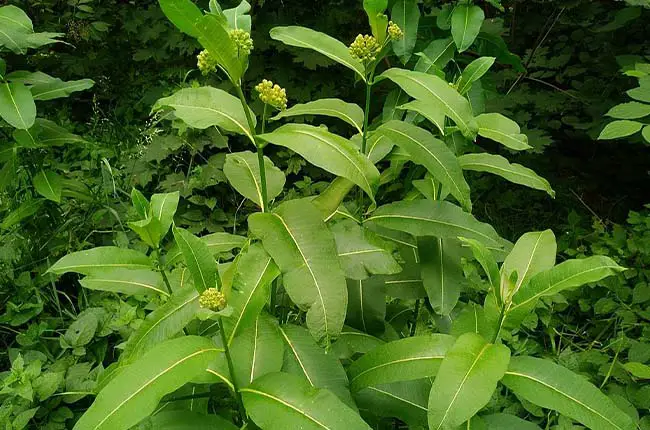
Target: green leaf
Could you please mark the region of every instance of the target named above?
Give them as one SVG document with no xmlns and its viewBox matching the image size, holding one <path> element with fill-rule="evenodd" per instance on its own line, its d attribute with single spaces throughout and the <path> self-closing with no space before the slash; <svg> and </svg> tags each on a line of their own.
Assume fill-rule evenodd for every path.
<svg viewBox="0 0 650 430">
<path fill-rule="evenodd" d="M 480 32 L 476 39 L 475 48 L 478 54 L 482 56 L 494 56 L 499 63 L 512 66 L 514 70 L 520 73 L 526 72 L 520 57 L 510 52 L 506 43 L 500 35 L 486 32 Z"/>
<path fill-rule="evenodd" d="M 171 96 L 158 100 L 151 111 L 155 112 L 167 107 L 174 109 L 175 116 L 183 121 L 190 127 L 201 129 L 217 126 L 227 131 L 247 136 L 251 142 L 255 143 L 253 135 L 248 125 L 245 112 L 239 99 L 222 90 L 211 87 L 200 87 L 196 88 L 185 88 L 178 91 Z M 255 116 L 251 113 L 253 120 L 255 125 Z"/>
<path fill-rule="evenodd" d="M 339 263 L 334 238 L 323 222 L 321 212 L 312 204 L 304 200 L 296 200 L 283 203 L 273 213 L 255 213 L 248 218 L 250 232 L 262 240 L 265 249 L 271 255 L 283 274 L 284 287 L 294 303 L 307 311 L 307 325 L 314 337 L 319 340 L 335 337 L 340 333 L 344 322 L 347 300 L 344 275 Z"/>
<path fill-rule="evenodd" d="M 199 293 L 193 288 L 189 286 L 184 286 L 173 293 L 171 299 L 148 315 L 145 319 L 129 338 L 120 357 L 120 363 L 129 363 L 140 356 L 154 346 L 175 336 L 190 322 L 194 319 L 199 308 Z"/>
<path fill-rule="evenodd" d="M 380 339 L 359 330 L 349 327 L 344 327 L 336 341 L 331 347 L 330 352 L 337 355 L 342 360 L 349 359 L 356 354 L 361 353 L 365 353 L 371 350 L 377 346 L 381 345 L 385 342 Z"/>
<path fill-rule="evenodd" d="M 484 153 L 478 154 L 466 154 L 459 157 L 458 160 L 463 170 L 486 172 L 500 176 L 508 181 L 535 189 L 547 192 L 551 197 L 555 198 L 555 192 L 547 180 L 539 176 L 532 170 L 518 164 L 512 164 L 505 158 L 499 155 Z"/>
<path fill-rule="evenodd" d="M 87 142 L 82 137 L 69 132 L 64 128 L 51 121 L 37 117 L 33 126 L 27 130 L 15 130 L 13 136 L 20 146 L 30 148 L 60 146 L 68 144 L 73 144 Z"/>
<path fill-rule="evenodd" d="M 374 200 L 374 195 L 379 183 L 379 172 L 372 162 L 365 156 L 358 149 L 353 143 L 346 139 L 321 128 L 303 124 L 287 124 L 269 133 L 257 136 L 261 139 L 280 146 L 288 148 L 298 153 L 312 164 L 338 176 L 342 176 L 358 185 Z"/>
<path fill-rule="evenodd" d="M 383 384 L 366 388 L 355 394 L 355 399 L 362 410 L 368 411 L 375 416 L 392 418 L 393 417 L 398 418 L 413 428 L 426 428 L 427 424 L 427 418 L 428 398 L 431 386 L 431 383 L 425 379 L 420 380 L 397 382 L 389 384 Z"/>
<path fill-rule="evenodd" d="M 285 27 L 275 27 L 270 32 L 271 38 L 292 46 L 311 49 L 322 54 L 355 72 L 364 82 L 366 81 L 364 65 L 359 61 L 351 56 L 347 46 L 338 40 L 328 35 L 308 28 L 297 26 L 289 26 Z"/>
<path fill-rule="evenodd" d="M 493 333 L 486 320 L 484 309 L 479 305 L 470 301 L 462 310 L 453 317 L 452 324 L 449 334 L 455 337 L 458 337 L 466 333 L 473 333 L 478 334 L 484 337 L 488 336 Z"/>
<path fill-rule="evenodd" d="M 39 194 L 49 200 L 60 203 L 61 199 L 62 186 L 61 177 L 53 171 L 44 171 L 42 170 L 33 177 L 33 183 L 34 187 Z"/>
<path fill-rule="evenodd" d="M 467 50 L 474 42 L 479 33 L 485 17 L 483 10 L 479 6 L 467 4 L 458 4 L 454 9 L 451 16 L 451 32 L 455 43 L 460 53 Z"/>
<path fill-rule="evenodd" d="M 201 11 L 191 0 L 159 0 L 159 3 L 163 12 L 170 21 L 181 31 L 193 37 L 199 37 L 199 34 L 195 27 L 195 23 L 203 17 L 203 13 Z"/>
<path fill-rule="evenodd" d="M 223 171 L 229 182 L 240 194 L 256 203 L 263 211 L 267 211 L 262 202 L 262 184 L 259 164 L 258 155 L 248 151 L 227 154 L 225 163 L 223 167 Z M 286 179 L 284 173 L 278 168 L 273 163 L 268 157 L 264 157 L 264 162 L 266 175 L 267 193 L 267 198 L 271 200 L 278 196 L 283 190 Z"/>
<path fill-rule="evenodd" d="M 280 272 L 277 266 L 270 257 L 259 244 L 254 244 L 240 255 L 236 272 L 234 277 L 232 290 L 228 297 L 228 303 L 233 309 L 233 316 L 223 321 L 228 335 L 228 344 L 230 344 L 240 331 L 253 325 L 268 299 L 270 292 L 270 285 L 274 279 L 278 277 Z"/>
<path fill-rule="evenodd" d="M 629 362 L 622 365 L 633 377 L 640 379 L 650 379 L 650 366 L 641 363 L 635 362 Z"/>
<path fill-rule="evenodd" d="M 456 305 L 460 296 L 461 287 L 465 282 L 461 258 L 460 247 L 456 239 L 445 239 L 429 237 L 418 238 L 418 253 L 420 257 L 421 277 L 431 305 L 437 314 L 445 316 L 449 315 Z"/>
<path fill-rule="evenodd" d="M 342 401 L 350 407 L 355 408 L 348 386 L 348 377 L 339 360 L 334 354 L 328 353 L 316 344 L 307 329 L 294 325 L 284 325 L 279 328 L 282 337 L 286 343 L 284 364 L 282 371 L 301 376 L 314 388 L 326 388 L 335 394 Z"/>
<path fill-rule="evenodd" d="M 450 37 L 446 39 L 437 39 L 432 41 L 424 50 L 421 57 L 415 67 L 416 71 L 422 72 L 430 74 L 435 66 L 440 69 L 443 69 L 454 57 L 456 49 L 454 42 Z"/>
<path fill-rule="evenodd" d="M 164 395 L 174 391 L 199 374 L 204 372 L 209 363 L 216 358 L 219 351 L 210 340 L 196 336 L 187 336 L 165 342 L 155 347 L 112 379 L 101 391 L 91 406 L 77 422 L 73 430 L 100 429 L 125 430 L 135 425 L 154 411 L 158 403 Z"/>
<path fill-rule="evenodd" d="M 165 288 L 161 274 L 152 270 L 144 269 L 133 270 L 127 269 L 114 268 L 109 270 L 95 272 L 79 281 L 82 286 L 89 289 L 96 290 L 122 293 L 130 295 L 134 295 L 138 294 L 149 295 L 153 293 L 169 296 Z"/>
<path fill-rule="evenodd" d="M 499 288 L 500 282 L 500 275 L 498 266 L 496 260 L 493 255 L 487 247 L 477 240 L 460 237 L 461 242 L 470 247 L 474 257 L 482 267 L 488 279 L 489 284 L 496 290 Z"/>
<path fill-rule="evenodd" d="M 173 219 L 177 209 L 180 195 L 178 191 L 175 192 L 162 194 L 155 194 L 151 196 L 150 209 L 154 218 L 159 221 L 161 228 L 161 238 L 165 236 L 173 223 Z"/>
<path fill-rule="evenodd" d="M 148 256 L 140 252 L 134 250 L 109 246 L 98 247 L 88 250 L 71 253 L 63 257 L 50 267 L 48 271 L 59 275 L 70 272 L 74 272 L 86 275 L 91 275 L 95 273 L 117 268 L 126 269 L 152 269 L 152 262 Z"/>
<path fill-rule="evenodd" d="M 495 391 L 497 383 L 503 376 L 507 369 L 510 357 L 510 351 L 506 346 L 489 344 L 480 335 L 473 333 L 466 333 L 458 338 L 456 342 L 447 352 L 441 364 L 430 393 L 428 419 L 430 429 L 455 429 L 473 416 L 487 404 Z"/>
<path fill-rule="evenodd" d="M 402 64 L 407 64 L 411 56 L 417 40 L 418 27 L 420 18 L 420 12 L 417 0 L 398 0 L 393 5 L 391 13 L 391 20 L 402 29 L 404 35 L 401 39 L 392 41 L 393 50 L 398 57 L 400 57 Z"/>
<path fill-rule="evenodd" d="M 297 104 L 286 110 L 280 112 L 271 120 L 278 120 L 282 118 L 304 115 L 321 115 L 338 118 L 356 128 L 359 133 L 363 132 L 362 128 L 364 119 L 364 112 L 357 104 L 344 102 L 343 100 L 331 98 L 326 99 L 321 99 L 303 104 Z"/>
<path fill-rule="evenodd" d="M 238 427 L 217 415 L 206 415 L 186 410 L 163 410 L 150 417 L 148 421 L 152 429 L 169 430 L 237 430 Z"/>
<path fill-rule="evenodd" d="M 238 85 L 244 71 L 243 65 L 238 56 L 238 49 L 232 40 L 222 21 L 224 16 L 220 17 L 214 14 L 207 14 L 195 22 L 194 26 L 200 43 L 210 54 L 227 74 L 231 82 Z"/>
<path fill-rule="evenodd" d="M 331 230 L 335 237 L 338 254 L 347 278 L 358 280 L 366 279 L 373 274 L 392 274 L 399 273 L 402 269 L 392 255 L 391 249 L 388 244 L 371 231 L 359 226 L 355 221 L 345 220 L 332 226 Z"/>
<path fill-rule="evenodd" d="M 615 139 L 629 136 L 636 133 L 641 130 L 644 124 L 636 121 L 622 120 L 617 120 L 619 121 L 614 121 L 606 125 L 599 136 L 597 140 L 604 140 Z"/>
<path fill-rule="evenodd" d="M 447 82 L 437 76 L 431 75 L 425 73 L 393 68 L 382 73 L 379 78 L 387 78 L 393 81 L 412 97 L 422 101 L 426 103 L 430 102 L 436 105 L 441 105 L 445 114 L 454 121 L 464 135 L 472 140 L 478 131 L 478 126 L 474 118 L 471 107 L 467 99 L 463 97 L 455 90 L 449 86 Z"/>
<path fill-rule="evenodd" d="M 454 340 L 451 336 L 440 334 L 435 334 L 428 336 L 419 336 L 402 339 L 384 344 L 375 348 L 351 364 L 348 370 L 351 389 L 356 392 L 365 387 L 394 382 L 413 380 L 435 376 L 447 350 L 453 345 Z"/>
<path fill-rule="evenodd" d="M 12 126 L 16 128 L 25 130 L 30 128 L 34 124 L 36 116 L 36 107 L 31 93 L 27 87 L 23 84 L 14 82 L 10 83 L 7 82 L 0 84 L 0 117 Z"/>
<path fill-rule="evenodd" d="M 487 426 L 487 430 L 505 430 L 509 429 L 526 430 L 541 430 L 540 427 L 528 421 L 526 421 L 513 415 L 502 413 L 497 413 L 481 417 Z"/>
<path fill-rule="evenodd" d="M 230 251 L 236 248 L 242 248 L 248 240 L 244 237 L 221 232 L 203 236 L 200 238 L 207 246 L 210 252 L 213 256 L 221 253 Z M 176 244 L 174 247 L 169 250 L 166 256 L 166 265 L 173 265 L 181 259 L 183 254 Z"/>
<path fill-rule="evenodd" d="M 446 117 L 443 105 L 432 100 L 428 100 L 425 102 L 421 100 L 414 100 L 402 105 L 398 109 L 411 111 L 410 114 L 417 113 L 431 122 L 440 132 L 444 137 L 445 129 L 445 123 Z M 406 121 L 410 120 L 407 116 Z"/>
<path fill-rule="evenodd" d="M 643 137 L 647 143 L 650 143 L 650 126 L 646 126 L 643 128 L 642 135 Z"/>
<path fill-rule="evenodd" d="M 638 87 L 627 91 L 628 96 L 636 100 L 647 103 L 650 103 L 650 87 L 645 86 L 647 87 Z"/>
<path fill-rule="evenodd" d="M 605 115 L 618 119 L 638 119 L 650 115 L 650 105 L 633 101 L 634 102 L 623 103 L 615 106 L 608 111 Z"/>
<path fill-rule="evenodd" d="M 43 201 L 39 199 L 31 199 L 24 202 L 16 209 L 5 216 L 0 226 L 1 229 L 8 229 L 13 226 L 21 222 L 22 220 L 31 216 L 38 212 L 42 205 L 43 205 Z"/>
<path fill-rule="evenodd" d="M 194 285 L 198 292 L 202 292 L 208 289 L 217 287 L 217 264 L 205 242 L 190 233 L 186 230 L 174 227 L 172 230 L 175 240 L 183 255 L 185 261 L 194 281 Z"/>
<path fill-rule="evenodd" d="M 246 0 L 242 0 L 240 4 L 237 7 L 223 10 L 223 14 L 226 18 L 228 22 L 229 27 L 233 29 L 242 29 L 250 33 L 252 25 L 252 19 L 250 15 L 246 15 L 251 11 L 251 6 Z"/>
<path fill-rule="evenodd" d="M 457 83 L 458 92 L 462 95 L 466 94 L 470 89 L 473 83 L 480 79 L 490 68 L 494 63 L 496 59 L 495 57 L 480 57 L 469 64 L 463 71 Z"/>
<path fill-rule="evenodd" d="M 283 373 L 272 373 L 257 379 L 251 386 L 241 389 L 242 396 L 245 408 L 256 425 L 266 430 L 284 430 L 289 428 L 307 430 L 339 429 L 354 430 L 368 430 L 372 429 L 361 419 L 357 412 L 348 407 L 329 391 L 324 389 L 316 389 L 299 376 Z"/>
<path fill-rule="evenodd" d="M 386 302 L 386 296 L 385 281 L 383 277 L 373 276 L 363 280 L 347 279 L 348 303 L 346 318 L 346 323 L 350 326 L 371 334 L 382 334 L 385 328 Z"/>
<path fill-rule="evenodd" d="M 491 249 L 501 250 L 506 244 L 504 240 L 500 238 L 492 226 L 478 221 L 471 215 L 452 203 L 442 201 L 434 202 L 423 199 L 411 201 L 401 201 L 382 206 L 372 213 L 366 222 L 378 225 L 387 228 L 406 232 L 416 236 L 434 236 L 442 238 L 450 238 L 465 237 L 478 240 Z"/>
<path fill-rule="evenodd" d="M 231 344 L 231 351 L 237 384 L 240 388 L 248 386 L 258 378 L 267 374 L 280 371 L 283 365 L 284 349 L 283 341 L 278 331 L 276 318 L 264 313 L 255 315 L 251 324 L 238 331 L 238 335 Z"/>
<path fill-rule="evenodd" d="M 149 202 L 146 198 L 140 191 L 133 187 L 131 194 L 131 198 L 133 206 L 137 213 L 143 218 L 145 218 L 149 212 Z"/>
<path fill-rule="evenodd" d="M 337 214 L 340 207 L 344 199 L 355 186 L 353 182 L 341 177 L 338 177 L 333 180 L 323 192 L 312 200 L 312 202 L 321 212 L 325 221 L 329 221 L 333 216 Z"/>
<path fill-rule="evenodd" d="M 528 139 L 526 135 L 520 133 L 520 128 L 517 123 L 506 117 L 497 113 L 488 113 L 477 116 L 476 120 L 478 124 L 478 134 L 483 137 L 493 140 L 502 144 L 508 148 L 517 151 L 529 149 L 532 147 L 528 144 Z"/>
<path fill-rule="evenodd" d="M 462 170 L 454 153 L 441 141 L 437 139 L 427 131 L 414 125 L 399 121 L 391 121 L 379 127 L 376 132 L 385 134 L 390 140 L 410 154 L 413 162 L 425 166 L 431 175 L 443 184 L 449 191 L 463 206 L 467 211 L 471 211 L 470 188 L 463 176 Z"/>
<path fill-rule="evenodd" d="M 84 79 L 73 81 L 62 81 L 61 79 L 55 78 L 48 82 L 37 84 L 30 87 L 31 92 L 34 100 L 38 100 L 42 101 L 65 97 L 67 97 L 74 92 L 82 91 L 90 88 L 94 86 L 95 82 L 90 79 Z"/>
<path fill-rule="evenodd" d="M 364 0 L 363 5 L 365 11 L 368 16 L 369 24 L 372 30 L 372 34 L 381 45 L 385 41 L 388 23 L 388 18 L 384 13 L 388 6 L 388 0 Z"/>
<path fill-rule="evenodd" d="M 552 409 L 579 422 L 589 428 L 607 430 L 632 430 L 636 428 L 634 423 L 630 417 L 616 406 L 610 399 L 582 376 L 578 375 L 563 367 L 549 361 L 530 357 L 513 357 L 511 363 L 501 382 L 519 397 L 544 408 Z"/>
<path fill-rule="evenodd" d="M 17 54 L 25 54 L 28 48 L 37 48 L 44 45 L 59 42 L 54 38 L 63 36 L 63 33 L 34 33 L 32 22 L 25 12 L 16 6 L 9 5 L 0 7 L 0 28 L 3 28 L 0 32 L 0 47 L 4 46 Z"/>
<path fill-rule="evenodd" d="M 391 152 L 394 147 L 394 143 L 383 134 L 374 132 L 369 133 L 367 141 L 367 157 L 375 164 L 382 160 Z"/>
</svg>

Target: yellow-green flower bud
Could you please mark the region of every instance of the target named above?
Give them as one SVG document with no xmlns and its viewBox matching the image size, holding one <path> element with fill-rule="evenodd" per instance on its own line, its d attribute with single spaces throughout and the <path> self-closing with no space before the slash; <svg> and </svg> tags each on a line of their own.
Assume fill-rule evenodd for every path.
<svg viewBox="0 0 650 430">
<path fill-rule="evenodd" d="M 201 307 L 217 312 L 223 310 L 226 306 L 227 302 L 224 294 L 215 288 L 210 288 L 201 293 L 199 299 L 199 303 Z"/>
<path fill-rule="evenodd" d="M 203 50 L 198 54 L 197 59 L 198 59 L 197 64 L 199 69 L 203 75 L 207 75 L 212 72 L 216 72 L 218 65 L 217 60 L 210 54 L 208 50 Z"/>
<path fill-rule="evenodd" d="M 398 25 L 391 21 L 389 23 L 388 29 L 388 33 L 391 40 L 398 40 L 405 36 L 402 30 Z"/>
<path fill-rule="evenodd" d="M 240 29 L 234 29 L 229 32 L 230 37 L 237 47 L 240 53 L 242 53 L 245 55 L 249 55 L 252 50 L 254 45 L 250 33 L 244 30 Z"/>
<path fill-rule="evenodd" d="M 349 50 L 350 54 L 355 58 L 363 62 L 367 62 L 374 61 L 381 48 L 375 37 L 368 35 L 358 35 L 352 44 L 350 45 Z"/>
<path fill-rule="evenodd" d="M 255 89 L 259 95 L 260 100 L 264 103 L 272 106 L 280 110 L 285 110 L 287 107 L 287 99 L 286 90 L 271 81 L 265 79 L 255 87 Z"/>
</svg>

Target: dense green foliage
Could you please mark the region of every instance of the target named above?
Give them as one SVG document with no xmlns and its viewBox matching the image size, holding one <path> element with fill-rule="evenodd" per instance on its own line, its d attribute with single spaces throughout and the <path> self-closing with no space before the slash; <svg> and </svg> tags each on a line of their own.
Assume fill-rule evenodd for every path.
<svg viewBox="0 0 650 430">
<path fill-rule="evenodd" d="M 0 429 L 182 429 L 186 428 L 473 429 L 650 429 L 650 211 L 647 188 L 650 138 L 650 4 L 645 0 L 619 2 L 486 0 L 228 1 L 15 0 L 0 10 Z"/>
</svg>

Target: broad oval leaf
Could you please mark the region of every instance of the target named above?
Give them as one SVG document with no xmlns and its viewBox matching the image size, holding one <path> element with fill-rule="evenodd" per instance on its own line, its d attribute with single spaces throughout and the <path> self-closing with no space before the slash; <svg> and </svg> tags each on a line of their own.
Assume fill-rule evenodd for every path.
<svg viewBox="0 0 650 430">
<path fill-rule="evenodd" d="M 363 133 L 364 112 L 357 104 L 344 102 L 343 100 L 332 98 L 321 99 L 303 104 L 297 104 L 288 109 L 279 112 L 272 120 L 278 120 L 282 118 L 304 115 L 320 115 L 338 118 L 353 126 L 359 133 Z"/>
<path fill-rule="evenodd" d="M 348 305 L 346 316 L 346 324 L 359 329 L 366 333 L 379 335 L 384 332 L 385 328 L 386 302 L 386 294 L 385 281 L 384 277 L 378 276 L 372 276 L 364 280 L 347 279 Z"/>
<path fill-rule="evenodd" d="M 467 4 L 463 3 L 456 6 L 453 11 L 451 17 L 451 32 L 455 43 L 460 53 L 467 50 L 474 42 L 479 33 L 485 17 L 483 10 L 478 5 Z"/>
<path fill-rule="evenodd" d="M 67 97 L 74 92 L 82 91 L 90 88 L 94 86 L 95 82 L 90 79 L 84 79 L 72 81 L 64 81 L 54 77 L 51 81 L 43 83 L 36 84 L 30 87 L 30 90 L 34 99 L 42 101 L 65 97 Z"/>
<path fill-rule="evenodd" d="M 198 292 L 202 292 L 208 289 L 217 287 L 218 276 L 217 271 L 217 264 L 205 242 L 190 233 L 186 230 L 173 227 L 173 233 L 176 243 L 181 251 L 185 261 L 194 281 L 194 285 Z"/>
<path fill-rule="evenodd" d="M 406 232 L 416 236 L 434 236 L 444 238 L 450 238 L 465 237 L 478 240 L 484 244 L 490 249 L 502 250 L 508 243 L 498 235 L 492 226 L 477 220 L 471 215 L 452 203 L 441 201 L 434 202 L 425 199 L 410 201 L 402 201 L 382 206 L 372 213 L 367 222 L 387 228 Z"/>
<path fill-rule="evenodd" d="M 91 406 L 74 426 L 74 430 L 110 430 L 127 430 L 152 413 L 163 396 L 174 391 L 199 374 L 204 372 L 211 361 L 215 359 L 220 350 L 208 339 L 196 336 L 187 336 L 165 342 L 157 346 L 112 379 L 100 392 Z"/>
<path fill-rule="evenodd" d="M 438 430 L 443 429 L 455 429 L 473 416 L 487 404 L 495 391 L 497 383 L 503 376 L 507 369 L 510 358 L 510 351 L 506 346 L 487 343 L 480 335 L 473 333 L 466 333 L 458 338 L 456 342 L 447 352 L 441 364 L 430 393 L 428 419 L 430 429 Z"/>
<path fill-rule="evenodd" d="M 454 42 L 452 38 L 448 38 L 446 39 L 437 39 L 432 41 L 422 53 L 423 55 L 415 66 L 415 70 L 418 71 L 430 74 L 434 66 L 442 70 L 453 58 L 456 50 Z"/>
<path fill-rule="evenodd" d="M 61 202 L 62 184 L 61 177 L 56 173 L 50 170 L 46 171 L 42 170 L 33 177 L 33 183 L 34 187 L 39 194 L 49 200 L 59 203 Z"/>
<path fill-rule="evenodd" d="M 417 0 L 397 0 L 394 4 L 391 11 L 391 20 L 401 28 L 404 34 L 400 39 L 391 41 L 394 53 L 400 58 L 403 64 L 407 64 L 415 47 L 417 39 L 418 27 L 421 14 Z"/>
<path fill-rule="evenodd" d="M 529 149 L 532 147 L 528 144 L 528 139 L 526 135 L 520 133 L 520 128 L 518 124 L 512 120 L 498 113 L 486 113 L 475 117 L 478 124 L 478 134 L 483 137 L 493 140 L 502 144 L 508 148 L 517 151 Z"/>
<path fill-rule="evenodd" d="M 251 5 L 246 0 L 242 0 L 240 4 L 236 7 L 228 9 L 223 9 L 223 14 L 228 22 L 229 27 L 233 29 L 242 29 L 250 33 L 252 26 L 252 19 L 250 15 L 248 15 L 251 9 Z"/>
<path fill-rule="evenodd" d="M 648 104 L 633 101 L 631 102 L 623 103 L 615 106 L 608 111 L 605 115 L 613 118 L 629 120 L 642 118 L 650 115 L 650 105 Z"/>
<path fill-rule="evenodd" d="M 263 212 L 267 209 L 263 206 L 262 187 L 258 155 L 248 151 L 227 154 L 225 163 L 223 167 L 223 171 L 229 182 L 240 194 L 256 203 L 261 208 Z M 264 157 L 263 160 L 265 168 L 267 191 L 267 199 L 271 200 L 278 196 L 283 190 L 286 179 L 284 173 L 274 165 L 268 157 Z"/>
<path fill-rule="evenodd" d="M 335 343 L 332 344 L 331 351 L 337 355 L 342 360 L 350 359 L 350 358 L 359 353 L 365 353 L 386 342 L 380 339 L 359 330 L 349 327 L 344 327 Z"/>
<path fill-rule="evenodd" d="M 511 164 L 507 159 L 499 155 L 483 153 L 477 154 L 466 154 L 459 157 L 458 160 L 463 170 L 467 170 L 491 173 L 500 176 L 508 181 L 535 189 L 547 192 L 551 197 L 555 198 L 555 192 L 547 180 L 537 175 L 534 171 L 530 169 L 515 163 Z"/>
<path fill-rule="evenodd" d="M 394 417 L 398 418 L 414 428 L 426 428 L 427 424 L 427 419 L 428 399 L 431 386 L 431 382 L 426 379 L 397 382 L 368 387 L 356 393 L 354 397 L 360 408 L 380 417 Z"/>
<path fill-rule="evenodd" d="M 473 139 L 478 131 L 478 125 L 475 119 L 469 102 L 440 77 L 421 72 L 411 71 L 404 69 L 391 68 L 383 73 L 379 78 L 387 78 L 393 81 L 412 97 L 426 103 L 430 101 L 436 105 L 440 105 L 444 109 L 444 113 L 455 122 L 461 132 L 468 138 Z"/>
<path fill-rule="evenodd" d="M 93 248 L 89 250 L 76 252 L 67 255 L 58 260 L 55 264 L 50 267 L 48 271 L 59 275 L 70 272 L 74 272 L 87 275 L 106 270 L 118 268 L 125 269 L 152 269 L 152 262 L 148 256 L 140 252 L 134 250 L 110 246 Z"/>
<path fill-rule="evenodd" d="M 636 133 L 641 130 L 644 125 L 643 123 L 637 121 L 623 120 L 617 120 L 619 121 L 614 121 L 606 125 L 599 136 L 597 140 L 602 140 L 615 139 L 629 136 Z"/>
<path fill-rule="evenodd" d="M 435 376 L 442 361 L 447 351 L 454 343 L 454 338 L 450 336 L 441 334 L 435 334 L 428 336 L 419 336 L 402 339 L 384 344 L 375 348 L 351 364 L 348 370 L 351 389 L 356 392 L 365 387 L 400 381 L 406 381 Z"/>
<path fill-rule="evenodd" d="M 321 212 L 310 202 L 303 200 L 294 200 L 283 203 L 273 213 L 257 213 L 250 216 L 248 220 L 250 231 L 262 240 L 265 249 L 272 257 L 282 272 L 285 289 L 294 303 L 307 311 L 307 325 L 314 337 L 318 340 L 334 338 L 340 333 L 344 322 L 347 303 L 347 294 L 344 275 L 339 263 L 334 238 L 323 222 Z"/>
<path fill-rule="evenodd" d="M 161 194 L 156 194 L 152 195 L 150 204 L 151 214 L 160 224 L 161 239 L 165 236 L 173 223 L 173 219 L 178 207 L 180 194 L 177 190 L 176 192 Z"/>
<path fill-rule="evenodd" d="M 446 132 L 445 125 L 446 118 L 445 113 L 445 109 L 443 105 L 433 100 L 427 100 L 426 102 L 422 100 L 413 100 L 408 103 L 401 105 L 398 109 L 411 111 L 408 115 L 418 114 L 430 121 L 434 125 L 435 125 L 443 136 Z M 406 121 L 412 122 L 407 115 Z"/>
<path fill-rule="evenodd" d="M 457 82 L 457 86 L 458 92 L 462 95 L 466 94 L 470 89 L 473 83 L 480 79 L 490 68 L 494 63 L 496 59 L 495 57 L 480 57 L 469 64 L 463 71 Z"/>
<path fill-rule="evenodd" d="M 352 408 L 356 408 L 348 387 L 348 377 L 336 355 L 327 352 L 316 343 L 307 329 L 295 325 L 284 325 L 279 328 L 282 337 L 286 345 L 284 363 L 282 371 L 301 376 L 312 386 L 316 388 L 326 388 L 338 396 L 340 400 Z"/>
<path fill-rule="evenodd" d="M 172 108 L 176 117 L 180 119 L 191 127 L 202 129 L 217 126 L 227 131 L 247 136 L 251 142 L 255 143 L 254 137 L 248 125 L 246 114 L 239 99 L 224 91 L 213 87 L 200 87 L 196 88 L 184 88 L 167 97 L 159 99 L 155 104 L 152 111 L 159 111 L 166 107 Z M 251 112 L 251 116 L 255 124 L 255 117 Z"/>
<path fill-rule="evenodd" d="M 379 183 L 379 172 L 372 162 L 365 156 L 359 152 L 359 150 L 353 143 L 346 139 L 321 128 L 303 124 L 287 124 L 269 133 L 258 136 L 262 140 L 291 149 L 301 155 L 309 162 L 334 174 L 348 179 L 360 187 L 374 200 L 374 195 Z"/>
<path fill-rule="evenodd" d="M 84 288 L 103 291 L 115 292 L 132 295 L 140 294 L 149 295 L 154 294 L 169 295 L 165 288 L 161 274 L 153 270 L 143 269 L 135 269 L 137 270 L 115 268 L 108 270 L 95 272 L 79 281 Z"/>
<path fill-rule="evenodd" d="M 561 366 L 546 360 L 530 357 L 513 357 L 501 382 L 519 397 L 542 407 L 555 410 L 579 422 L 589 428 L 603 430 L 632 430 L 636 427 L 631 417 L 617 407 L 612 400 L 590 383 L 582 376 L 576 374 Z"/>
<path fill-rule="evenodd" d="M 199 239 L 207 245 L 208 249 L 212 255 L 230 251 L 236 248 L 242 248 L 248 240 L 245 237 L 223 232 L 219 232 L 203 236 Z M 172 265 L 182 259 L 183 254 L 176 244 L 168 252 L 165 258 L 166 265 Z"/>
<path fill-rule="evenodd" d="M 284 430 L 289 428 L 293 429 L 312 430 L 342 429 L 351 430 L 372 430 L 362 419 L 358 413 L 347 406 L 328 390 L 314 388 L 301 377 L 285 373 L 272 373 L 259 378 L 250 386 L 240 390 L 246 410 L 256 425 L 266 430 Z"/>
<path fill-rule="evenodd" d="M 338 40 L 328 35 L 308 28 L 297 26 L 288 26 L 286 27 L 275 27 L 270 32 L 271 38 L 292 46 L 311 49 L 322 54 L 352 70 L 364 81 L 366 81 L 364 65 L 350 54 L 347 46 Z"/>
<path fill-rule="evenodd" d="M 462 170 L 457 158 L 444 142 L 437 139 L 429 132 L 419 127 L 400 121 L 391 121 L 379 127 L 376 132 L 385 134 L 390 140 L 410 154 L 413 162 L 425 166 L 431 175 L 447 187 L 449 191 L 463 206 L 467 211 L 471 211 L 470 188 L 463 176 Z"/>
<path fill-rule="evenodd" d="M 460 245 L 457 239 L 445 239 L 430 237 L 422 237 L 417 240 L 420 259 L 421 277 L 431 305 L 433 309 L 437 314 L 445 316 L 449 315 L 456 305 L 460 296 L 461 289 L 465 281 L 461 259 L 462 255 Z"/>
<path fill-rule="evenodd" d="M 227 74 L 230 80 L 233 84 L 238 85 L 244 71 L 244 64 L 239 58 L 238 53 L 238 49 L 226 29 L 223 20 L 224 16 L 218 16 L 215 14 L 207 14 L 200 18 L 194 25 L 198 39 L 202 46 L 210 52 L 211 57 L 215 59 L 219 65 Z"/>
<path fill-rule="evenodd" d="M 34 124 L 36 117 L 36 106 L 32 95 L 30 91 L 23 83 L 15 82 L 5 82 L 0 85 L 0 117 L 6 121 L 10 125 L 18 129 L 27 130 Z"/>
<path fill-rule="evenodd" d="M 190 0 L 159 0 L 160 7 L 167 18 L 181 31 L 193 37 L 198 37 L 199 35 L 195 27 L 195 23 L 204 16 L 199 8 Z"/>
</svg>

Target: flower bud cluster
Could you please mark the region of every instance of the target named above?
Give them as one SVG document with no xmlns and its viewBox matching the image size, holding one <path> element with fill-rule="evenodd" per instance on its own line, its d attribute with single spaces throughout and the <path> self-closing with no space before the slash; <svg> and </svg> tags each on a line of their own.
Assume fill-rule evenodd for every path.
<svg viewBox="0 0 650 430">
<path fill-rule="evenodd" d="M 250 33 L 244 30 L 240 29 L 234 29 L 229 32 L 230 39 L 234 42 L 238 49 L 240 53 L 243 53 L 245 55 L 249 55 L 252 50 L 254 45 Z"/>
<path fill-rule="evenodd" d="M 207 75 L 212 72 L 216 72 L 218 65 L 217 60 L 211 55 L 207 49 L 202 51 L 197 55 L 197 60 L 198 58 L 197 64 L 199 69 L 203 75 Z"/>
<path fill-rule="evenodd" d="M 404 37 L 404 34 L 401 28 L 396 24 L 392 21 L 390 21 L 388 27 L 388 34 L 391 40 L 399 40 Z"/>
<path fill-rule="evenodd" d="M 217 312 L 223 310 L 226 306 L 227 302 L 224 294 L 215 288 L 210 288 L 201 293 L 199 299 L 199 303 L 201 307 Z"/>
<path fill-rule="evenodd" d="M 264 103 L 284 111 L 287 107 L 287 99 L 286 90 L 271 81 L 265 79 L 255 87 L 255 89 L 259 95 L 260 100 Z"/>
<path fill-rule="evenodd" d="M 370 62 L 375 60 L 377 55 L 381 49 L 381 47 L 375 37 L 368 35 L 358 35 L 352 44 L 350 45 L 349 50 L 350 54 L 355 58 L 363 62 Z"/>
</svg>

